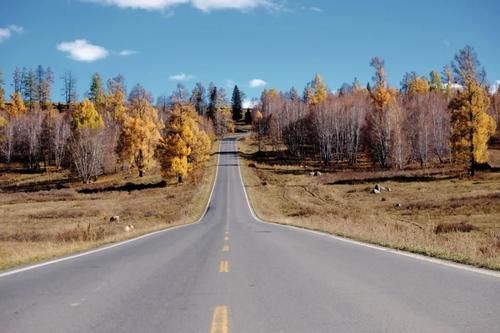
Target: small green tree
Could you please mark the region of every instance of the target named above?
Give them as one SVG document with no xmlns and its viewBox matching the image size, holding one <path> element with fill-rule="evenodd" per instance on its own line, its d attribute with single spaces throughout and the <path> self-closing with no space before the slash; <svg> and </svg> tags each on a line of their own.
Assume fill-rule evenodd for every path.
<svg viewBox="0 0 500 333">
<path fill-rule="evenodd" d="M 431 91 L 435 91 L 441 93 L 443 90 L 443 86 L 442 81 L 440 75 L 437 71 L 433 70 L 430 74 L 430 85 Z"/>
<path fill-rule="evenodd" d="M 242 101 L 243 97 L 237 85 L 235 85 L 232 95 L 231 104 L 232 118 L 234 121 L 238 121 L 242 119 L 243 114 L 242 113 L 243 108 L 242 105 Z"/>
<path fill-rule="evenodd" d="M 98 73 L 96 73 L 92 76 L 90 89 L 88 95 L 89 100 L 93 103 L 95 107 L 99 110 L 103 108 L 105 103 L 105 95 L 101 77 Z"/>
</svg>

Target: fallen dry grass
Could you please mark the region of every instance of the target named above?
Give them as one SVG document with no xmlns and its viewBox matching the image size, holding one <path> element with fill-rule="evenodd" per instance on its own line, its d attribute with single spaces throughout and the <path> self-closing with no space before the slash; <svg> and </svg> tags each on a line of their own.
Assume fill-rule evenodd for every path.
<svg viewBox="0 0 500 333">
<path fill-rule="evenodd" d="M 317 230 L 376 244 L 492 269 L 500 270 L 500 172 L 484 172 L 472 179 L 462 176 L 453 169 L 417 170 L 400 172 L 386 171 L 361 171 L 343 170 L 322 172 L 320 176 L 310 176 L 311 169 L 303 165 L 280 165 L 267 163 L 260 158 L 255 158 L 256 146 L 251 138 L 243 138 L 238 144 L 242 157 L 242 172 L 247 190 L 256 213 L 265 220 Z M 384 190 L 379 194 L 372 194 L 371 190 L 376 183 L 391 191 Z M 494 150 L 491 155 L 493 163 L 500 162 L 500 151 Z"/>
<path fill-rule="evenodd" d="M 84 186 L 70 178 L 69 174 L 62 172 L 39 174 L 6 173 L 0 176 L 0 270 L 94 248 L 106 244 L 135 237 L 149 232 L 195 221 L 203 213 L 214 179 L 218 154 L 214 154 L 204 167 L 194 171 L 184 184 L 177 185 L 173 179 L 169 184 L 164 184 L 157 170 L 147 177 L 139 178 L 132 175 L 117 174 L 100 177 L 97 183 Z M 110 222 L 110 216 L 120 215 L 120 223 Z M 136 228 L 131 231 L 125 231 L 125 227 L 131 224 Z M 41 190 L 36 189 L 55 188 L 53 184 L 58 184 L 61 189 Z M 19 188 L 28 192 L 18 192 Z"/>
</svg>

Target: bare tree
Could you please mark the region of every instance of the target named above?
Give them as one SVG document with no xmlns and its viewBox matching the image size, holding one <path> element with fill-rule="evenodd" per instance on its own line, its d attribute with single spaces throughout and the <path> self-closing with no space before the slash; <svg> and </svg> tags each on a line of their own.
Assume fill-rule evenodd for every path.
<svg viewBox="0 0 500 333">
<path fill-rule="evenodd" d="M 365 138 L 365 142 L 373 159 L 383 167 L 387 167 L 389 164 L 389 157 L 391 141 L 392 112 L 387 111 L 383 112 L 372 110 L 367 114 L 366 125 L 368 125 L 364 128 Z"/>
<path fill-rule="evenodd" d="M 78 175 L 84 183 L 89 183 L 97 178 L 102 173 L 103 155 L 103 130 L 95 130 L 83 128 L 74 132 L 71 138 L 71 154 L 75 169 Z"/>
<path fill-rule="evenodd" d="M 65 114 L 61 113 L 54 117 L 52 134 L 50 138 L 55 165 L 57 169 L 60 169 L 63 160 L 67 149 L 68 141 L 71 135 L 70 120 Z"/>
<path fill-rule="evenodd" d="M 419 162 L 421 167 L 424 167 L 431 157 L 432 149 L 431 143 L 432 137 L 431 138 L 432 133 L 431 128 L 432 125 L 430 111 L 428 107 L 428 94 L 413 94 L 409 99 L 404 110 L 407 117 L 405 126 L 407 135 L 411 145 L 412 155 L 413 159 Z"/>
<path fill-rule="evenodd" d="M 339 100 L 334 97 L 330 97 L 325 101 L 315 106 L 313 114 L 313 128 L 315 132 L 316 139 L 321 161 L 326 165 L 330 165 L 334 157 L 335 148 L 338 127 L 337 117 L 339 113 L 338 111 L 339 107 Z"/>
<path fill-rule="evenodd" d="M 347 97 L 348 104 L 345 111 L 345 115 L 347 119 L 346 132 L 346 152 L 349 165 L 356 165 L 358 160 L 362 137 L 362 129 L 365 125 L 366 113 L 369 108 L 368 96 L 364 93 L 360 91 L 356 91 L 349 97 Z"/>
<path fill-rule="evenodd" d="M 41 141 L 43 118 L 42 112 L 38 111 L 34 111 L 29 113 L 28 113 L 19 118 L 19 123 L 17 135 L 18 141 L 17 149 L 16 149 L 20 156 L 27 164 L 30 169 L 38 169 L 41 150 Z"/>
<path fill-rule="evenodd" d="M 446 97 L 439 93 L 434 92 L 429 95 L 427 102 L 427 106 L 432 125 L 431 130 L 431 144 L 433 152 L 440 162 L 442 163 L 450 157 L 451 153 L 450 143 L 451 133 L 451 118 Z"/>
<path fill-rule="evenodd" d="M 304 148 L 307 138 L 308 123 L 307 125 L 308 106 L 299 99 L 294 97 L 292 98 L 288 97 L 285 103 L 283 113 L 283 119 L 284 117 L 282 132 L 282 136 L 284 143 L 287 147 L 289 152 L 292 156 L 300 159 L 304 157 Z"/>
<path fill-rule="evenodd" d="M 401 105 L 401 97 L 394 104 L 390 106 L 390 110 L 388 115 L 389 119 L 388 126 L 388 131 L 390 131 L 390 146 L 389 157 L 391 165 L 402 170 L 408 161 L 409 149 L 405 126 L 406 115 Z"/>
<path fill-rule="evenodd" d="M 13 156 L 16 143 L 16 137 L 18 126 L 18 122 L 17 118 L 11 118 L 2 130 L 3 134 L 3 139 L 0 146 L 1 151 L 7 165 L 10 169 L 10 165 Z"/>
</svg>

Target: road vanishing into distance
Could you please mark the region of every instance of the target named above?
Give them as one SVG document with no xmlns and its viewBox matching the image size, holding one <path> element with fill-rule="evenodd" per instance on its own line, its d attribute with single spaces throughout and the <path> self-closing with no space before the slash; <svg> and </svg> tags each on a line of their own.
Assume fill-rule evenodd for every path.
<svg viewBox="0 0 500 333">
<path fill-rule="evenodd" d="M 164 231 L 110 248 L 22 271 L 12 271 L 0 274 L 0 333 L 47 332 L 131 332 L 213 333 L 322 332 L 500 332 L 500 277 L 449 266 L 355 244 L 324 235 L 257 221 L 250 211 L 240 176 L 239 163 L 234 137 L 222 140 L 217 179 L 208 210 L 201 222 L 168 231 Z"/>
</svg>

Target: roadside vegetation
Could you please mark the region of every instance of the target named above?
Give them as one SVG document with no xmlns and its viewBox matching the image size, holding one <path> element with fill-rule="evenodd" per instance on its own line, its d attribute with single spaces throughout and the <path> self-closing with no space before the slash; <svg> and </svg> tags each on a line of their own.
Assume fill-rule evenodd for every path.
<svg viewBox="0 0 500 333">
<path fill-rule="evenodd" d="M 295 87 L 286 93 L 266 89 L 252 115 L 253 136 L 239 140 L 240 153 L 244 158 L 243 176 L 253 205 L 258 215 L 266 220 L 314 229 L 382 245 L 494 269 L 500 269 L 500 159 L 498 122 L 500 115 L 500 92 L 488 90 L 485 72 L 472 48 L 466 47 L 457 53 L 450 65 L 445 66 L 441 74 L 433 70 L 428 77 L 408 72 L 402 80 L 400 89 L 390 86 L 386 78 L 384 61 L 376 57 L 369 62 L 375 71 L 372 83 L 363 88 L 356 79 L 333 94 L 318 74 L 300 97 Z"/>
<path fill-rule="evenodd" d="M 203 168 L 199 168 L 180 186 L 175 179 L 163 180 L 158 169 L 143 178 L 134 175 L 116 174 L 102 176 L 92 184 L 86 186 L 66 172 L 51 172 L 43 175 L 19 173 L 14 172 L 0 176 L 0 209 L 2 216 L 0 220 L 0 270 L 16 266 L 95 248 L 101 245 L 134 237 L 145 233 L 195 221 L 202 213 L 206 205 L 215 174 L 217 154 L 214 152 Z"/>
<path fill-rule="evenodd" d="M 215 174 L 218 144 L 217 139 L 234 130 L 234 121 L 242 118 L 242 93 L 235 86 L 232 101 L 228 101 L 224 90 L 211 84 L 207 92 L 203 84 L 198 82 L 190 94 L 181 83 L 170 96 L 160 96 L 154 104 L 150 93 L 137 83 L 127 94 L 124 77 L 120 75 L 109 79 L 105 85 L 99 74 L 92 75 L 89 89 L 82 100 L 78 98 L 75 76 L 69 71 L 63 74 L 62 102 L 56 103 L 50 100 L 54 74 L 50 69 L 39 66 L 35 69 L 14 69 L 12 80 L 13 91 L 9 99 L 5 99 L 5 83 L 0 73 L 0 270 L 6 268 L 93 248 L 103 244 L 126 239 L 155 230 L 192 222 L 200 216 L 206 204 Z"/>
</svg>

